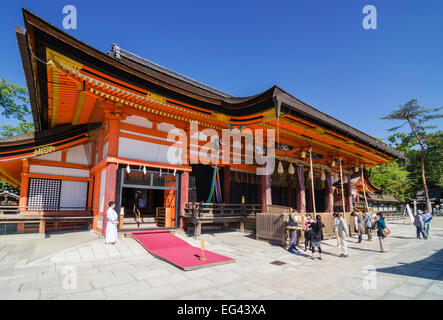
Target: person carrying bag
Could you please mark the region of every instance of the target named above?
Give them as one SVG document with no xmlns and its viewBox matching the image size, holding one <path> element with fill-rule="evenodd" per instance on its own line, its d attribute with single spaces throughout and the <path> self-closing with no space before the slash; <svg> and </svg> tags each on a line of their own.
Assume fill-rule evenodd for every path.
<svg viewBox="0 0 443 320">
<path fill-rule="evenodd" d="M 297 226 L 298 228 L 297 216 L 296 218 L 292 212 L 289 216 L 289 218 L 287 224 L 287 228 L 290 234 L 291 239 L 289 245 L 288 251 L 292 253 L 294 253 L 294 251 L 297 251 L 298 253 L 298 249 L 296 248 L 297 238 Z"/>
</svg>

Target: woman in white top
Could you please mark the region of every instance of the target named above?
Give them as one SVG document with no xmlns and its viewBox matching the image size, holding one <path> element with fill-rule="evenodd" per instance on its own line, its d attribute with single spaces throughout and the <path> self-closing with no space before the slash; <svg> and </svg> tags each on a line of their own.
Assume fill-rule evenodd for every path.
<svg viewBox="0 0 443 320">
<path fill-rule="evenodd" d="M 116 202 L 113 201 L 109 202 L 109 208 L 107 209 L 106 216 L 107 217 L 106 234 L 105 243 L 108 244 L 114 244 L 117 240 L 117 226 L 119 222 L 118 221 L 118 215 L 114 209 L 115 207 L 115 203 Z"/>
</svg>

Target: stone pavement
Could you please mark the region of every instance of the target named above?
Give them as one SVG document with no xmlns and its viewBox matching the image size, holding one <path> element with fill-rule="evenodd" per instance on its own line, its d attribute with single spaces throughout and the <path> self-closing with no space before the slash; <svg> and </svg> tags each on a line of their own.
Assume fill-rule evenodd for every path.
<svg viewBox="0 0 443 320">
<path fill-rule="evenodd" d="M 357 245 L 355 237 L 348 240 L 349 258 L 339 258 L 335 239 L 324 241 L 322 247 L 325 252 L 322 260 L 311 260 L 309 251 L 294 256 L 278 245 L 255 240 L 254 236 L 233 231 L 207 231 L 202 234 L 207 249 L 234 258 L 235 263 L 185 272 L 150 255 L 134 239 L 121 237 L 115 246 L 105 245 L 103 239 L 97 239 L 89 232 L 71 234 L 73 247 L 51 255 L 47 258 L 31 259 L 35 254 L 35 249 L 44 242 L 36 235 L 5 236 L 0 238 L 0 299 L 219 299 L 438 299 L 443 300 L 443 217 L 433 219 L 431 227 L 431 240 L 419 240 L 415 239 L 415 227 L 409 224 L 389 224 L 393 234 L 387 239 L 389 254 L 380 254 L 377 236 L 372 242 L 364 241 Z M 177 235 L 194 245 L 199 246 L 200 241 L 178 231 Z M 58 241 L 62 238 L 53 235 L 45 242 Z M 271 264 L 279 260 L 281 265 Z"/>
</svg>

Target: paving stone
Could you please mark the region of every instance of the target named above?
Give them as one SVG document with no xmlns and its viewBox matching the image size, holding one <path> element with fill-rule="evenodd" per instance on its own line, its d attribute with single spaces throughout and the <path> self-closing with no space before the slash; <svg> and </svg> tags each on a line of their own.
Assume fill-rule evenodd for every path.
<svg viewBox="0 0 443 320">
<path fill-rule="evenodd" d="M 39 298 L 40 296 L 40 290 L 26 290 L 28 291 L 15 292 L 11 292 L 0 294 L 0 300 L 35 300 Z"/>
<path fill-rule="evenodd" d="M 143 281 L 137 281 L 127 282 L 122 284 L 106 287 L 104 289 L 105 294 L 109 297 L 116 296 L 126 295 L 132 292 L 142 290 L 149 290 L 150 286 L 149 285 L 146 281 L 142 280 Z"/>
<path fill-rule="evenodd" d="M 129 294 L 129 296 L 133 299 L 159 300 L 170 299 L 171 299 L 179 293 L 177 289 L 168 284 L 167 284 L 160 287 L 152 288 L 145 290 L 140 290 Z"/>
<path fill-rule="evenodd" d="M 434 282 L 426 291 L 426 293 L 432 294 L 436 294 L 442 296 L 443 296 L 443 282 Z"/>
<path fill-rule="evenodd" d="M 175 273 L 177 274 L 173 274 L 151 278 L 146 279 L 147 282 L 153 287 L 157 287 L 169 284 L 173 285 L 175 283 L 187 280 L 189 279 L 182 273 Z M 196 280 L 194 281 L 200 281 L 200 279 Z"/>
<path fill-rule="evenodd" d="M 181 294 L 186 294 L 191 292 L 208 288 L 214 285 L 211 281 L 202 278 L 202 279 L 195 280 L 197 279 L 191 279 L 179 281 L 171 284 L 173 287 L 177 289 L 180 293 Z"/>
<path fill-rule="evenodd" d="M 400 284 L 402 285 L 398 286 L 388 292 L 391 294 L 399 295 L 411 298 L 417 297 L 418 296 L 425 291 L 425 287 L 409 284 Z"/>
</svg>

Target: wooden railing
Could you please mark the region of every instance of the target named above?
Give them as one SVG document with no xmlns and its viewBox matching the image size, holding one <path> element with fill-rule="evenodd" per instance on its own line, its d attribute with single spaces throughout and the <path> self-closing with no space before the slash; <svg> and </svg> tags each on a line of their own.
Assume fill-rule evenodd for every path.
<svg viewBox="0 0 443 320">
<path fill-rule="evenodd" d="M 240 231 L 244 231 L 245 220 L 249 217 L 255 217 L 255 214 L 261 212 L 262 208 L 261 204 L 229 204 L 207 203 L 187 203 L 182 217 L 188 220 L 191 220 L 194 225 L 194 236 L 196 237 L 201 234 L 201 224 L 209 224 L 235 222 L 240 222 Z"/>
</svg>

